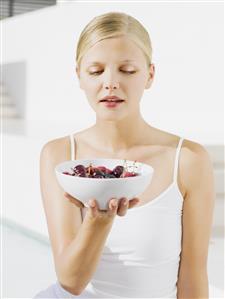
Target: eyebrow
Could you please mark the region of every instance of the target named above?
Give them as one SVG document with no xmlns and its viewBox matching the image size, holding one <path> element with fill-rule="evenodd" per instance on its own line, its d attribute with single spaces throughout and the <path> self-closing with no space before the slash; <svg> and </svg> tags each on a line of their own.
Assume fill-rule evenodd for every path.
<svg viewBox="0 0 225 299">
<path fill-rule="evenodd" d="M 90 64 L 93 65 L 98 65 L 103 63 L 96 61 L 90 62 L 92 61 L 88 62 L 89 66 Z M 136 62 L 134 60 L 126 59 L 127 60 L 120 61 L 120 63 L 129 62 Z"/>
</svg>

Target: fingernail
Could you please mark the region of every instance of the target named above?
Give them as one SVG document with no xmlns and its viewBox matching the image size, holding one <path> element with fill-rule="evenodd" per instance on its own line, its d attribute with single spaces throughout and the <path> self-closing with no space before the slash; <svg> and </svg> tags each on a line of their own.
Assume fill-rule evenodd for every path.
<svg viewBox="0 0 225 299">
<path fill-rule="evenodd" d="M 117 207 L 117 200 L 115 198 L 112 202 L 112 206 L 115 207 Z"/>
<path fill-rule="evenodd" d="M 95 202 L 91 201 L 88 202 L 90 203 L 88 203 L 90 207 L 93 207 L 91 208 L 95 207 Z"/>
<path fill-rule="evenodd" d="M 127 206 L 128 200 L 124 200 L 123 203 L 124 207 L 126 204 Z"/>
</svg>

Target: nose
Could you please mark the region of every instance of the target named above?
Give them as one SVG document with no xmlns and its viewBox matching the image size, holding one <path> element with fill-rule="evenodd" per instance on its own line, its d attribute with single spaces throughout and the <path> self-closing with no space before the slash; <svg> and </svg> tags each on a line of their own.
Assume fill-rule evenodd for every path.
<svg viewBox="0 0 225 299">
<path fill-rule="evenodd" d="M 115 79 L 117 78 L 112 78 L 112 74 L 111 77 L 109 74 L 105 79 L 103 83 L 103 85 L 104 89 L 109 90 L 114 90 L 119 88 L 120 86 L 119 82 Z"/>
<path fill-rule="evenodd" d="M 114 90 L 119 88 L 119 83 L 114 83 L 116 84 L 104 84 L 104 88 L 107 90 Z"/>
</svg>

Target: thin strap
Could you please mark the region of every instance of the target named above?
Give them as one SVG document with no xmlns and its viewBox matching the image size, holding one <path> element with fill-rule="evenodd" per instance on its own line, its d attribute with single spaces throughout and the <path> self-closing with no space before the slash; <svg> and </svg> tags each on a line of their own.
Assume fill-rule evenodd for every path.
<svg viewBox="0 0 225 299">
<path fill-rule="evenodd" d="M 180 138 L 176 151 L 175 161 L 174 170 L 173 181 L 177 180 L 178 171 L 179 157 L 180 151 L 182 144 L 182 143 L 184 139 L 182 138 Z"/>
<path fill-rule="evenodd" d="M 70 137 L 71 151 L 71 160 L 75 160 L 75 142 L 73 134 L 71 134 Z"/>
</svg>

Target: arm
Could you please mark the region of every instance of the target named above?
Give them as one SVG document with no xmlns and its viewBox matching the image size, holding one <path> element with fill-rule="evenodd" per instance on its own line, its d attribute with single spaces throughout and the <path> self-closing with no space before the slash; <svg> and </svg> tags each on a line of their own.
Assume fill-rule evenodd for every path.
<svg viewBox="0 0 225 299">
<path fill-rule="evenodd" d="M 60 257 L 60 261 L 58 266 L 58 276 L 60 284 L 67 290 L 73 294 L 77 295 L 81 294 L 84 289 L 91 279 L 95 271 L 99 261 L 106 239 L 111 229 L 113 222 L 113 217 L 109 220 L 103 222 L 98 218 L 94 218 L 88 213 L 85 218 L 79 230 L 77 235 L 65 249 L 62 253 Z"/>
<path fill-rule="evenodd" d="M 215 200 L 215 193 L 213 167 L 208 152 L 200 145 L 196 143 L 190 142 L 187 149 L 185 148 L 184 158 L 185 162 L 183 162 L 183 172 L 182 176 L 186 187 L 186 195 L 184 200 L 183 213 L 183 223 L 182 248 L 177 287 L 178 289 L 177 298 L 181 299 L 188 298 L 209 298 L 208 289 L 207 263 L 209 242 L 211 233 L 213 215 L 213 211 Z"/>
<path fill-rule="evenodd" d="M 88 210 L 76 237 L 65 249 L 62 253 L 60 263 L 61 268 L 58 272 L 60 276 L 58 275 L 61 284 L 65 289 L 74 294 L 77 295 L 81 294 L 91 279 L 96 269 L 107 237 L 111 229 L 114 218 L 116 215 L 124 216 L 128 207 L 125 206 L 122 207 L 119 203 L 113 206 L 114 200 L 111 200 L 109 205 L 110 207 L 107 212 L 102 212 L 97 209 L 97 202 L 94 200 L 95 206 Z M 129 208 L 131 208 L 137 203 L 137 199 L 132 199 L 129 204 Z"/>
<path fill-rule="evenodd" d="M 56 273 L 58 279 L 61 285 L 68 291 L 75 295 L 79 295 L 89 282 L 95 271 L 98 263 L 107 237 L 111 229 L 115 215 L 124 216 L 129 205 L 124 205 L 120 202 L 118 208 L 116 204 L 113 208 L 113 199 L 109 205 L 109 209 L 106 213 L 98 210 L 96 201 L 91 200 L 95 207 L 89 207 L 83 222 L 82 221 L 80 208 L 66 200 L 64 191 L 60 187 L 56 179 L 54 169 L 57 164 L 65 160 L 69 160 L 69 150 L 67 154 L 64 143 L 55 140 L 48 143 L 43 147 L 40 158 L 40 178 L 41 190 L 43 202 L 53 254 Z M 132 207 L 138 202 L 134 199 L 130 201 Z"/>
</svg>

